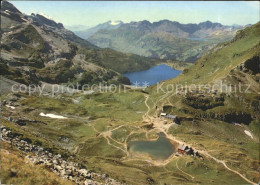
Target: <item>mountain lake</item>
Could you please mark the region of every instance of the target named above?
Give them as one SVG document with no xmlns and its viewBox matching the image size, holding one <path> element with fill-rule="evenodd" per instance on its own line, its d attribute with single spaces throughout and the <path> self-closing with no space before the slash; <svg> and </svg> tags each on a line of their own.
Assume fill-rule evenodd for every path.
<svg viewBox="0 0 260 185">
<path fill-rule="evenodd" d="M 147 70 L 135 72 L 127 73 L 126 73 L 122 75 L 128 77 L 131 83 L 131 85 L 142 86 L 148 86 L 157 84 L 158 82 L 174 78 L 179 75 L 182 71 L 178 70 L 176 70 L 167 65 L 163 64 L 161 64 L 153 67 Z"/>
<path fill-rule="evenodd" d="M 159 136 L 157 140 L 150 140 L 152 141 L 147 140 L 131 141 L 128 146 L 129 148 L 130 153 L 148 154 L 153 160 L 164 160 L 168 158 L 175 152 L 174 147 L 174 146 L 170 141 L 165 135 L 164 133 L 158 133 L 158 137 Z"/>
</svg>

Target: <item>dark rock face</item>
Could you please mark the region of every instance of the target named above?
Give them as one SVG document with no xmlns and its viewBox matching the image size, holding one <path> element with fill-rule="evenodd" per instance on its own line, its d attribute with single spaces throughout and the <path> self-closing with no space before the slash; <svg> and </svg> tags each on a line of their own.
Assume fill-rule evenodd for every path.
<svg viewBox="0 0 260 185">
<path fill-rule="evenodd" d="M 47 25 L 52 27 L 56 27 L 59 29 L 65 28 L 64 27 L 62 23 L 57 23 L 54 21 L 49 19 L 42 15 L 38 14 L 34 15 L 36 14 L 32 14 L 31 18 L 40 25 Z"/>
<path fill-rule="evenodd" d="M 13 20 L 21 23 L 22 23 L 27 21 L 23 19 L 24 16 L 23 15 L 17 8 L 10 3 L 6 1 L 3 1 L 1 4 L 1 15 L 3 15 Z"/>
<path fill-rule="evenodd" d="M 6 11 L 6 10 L 13 13 L 17 13 L 21 14 L 21 12 L 13 5 L 7 1 L 3 1 L 1 4 L 1 9 L 2 11 Z"/>
<path fill-rule="evenodd" d="M 241 112 L 232 112 L 234 113 L 229 113 L 222 115 L 216 117 L 222 118 L 225 121 L 231 123 L 233 122 L 240 123 L 248 124 L 253 120 L 251 115 L 247 113 Z"/>
<path fill-rule="evenodd" d="M 163 105 L 163 112 L 167 113 L 171 113 L 173 110 L 173 106 L 169 105 L 165 105 L 164 107 Z"/>
<path fill-rule="evenodd" d="M 253 121 L 252 115 L 248 113 L 242 112 L 228 112 L 224 113 L 208 112 L 209 113 L 204 112 L 206 113 L 196 114 L 195 113 L 195 118 L 202 119 L 206 118 L 207 119 L 214 119 L 224 121 L 230 123 L 241 123 L 248 124 L 252 121 Z"/>
<path fill-rule="evenodd" d="M 248 60 L 244 63 L 244 67 L 252 72 L 254 75 L 260 73 L 260 65 L 259 60 L 260 62 L 260 56 L 256 56 Z"/>
<path fill-rule="evenodd" d="M 224 96 L 216 97 L 215 98 L 211 97 L 201 97 L 190 95 L 188 94 L 184 100 L 183 99 L 183 103 L 184 103 L 194 108 L 203 110 L 204 111 L 208 109 L 211 109 L 218 106 L 223 106 L 225 101 Z"/>
</svg>

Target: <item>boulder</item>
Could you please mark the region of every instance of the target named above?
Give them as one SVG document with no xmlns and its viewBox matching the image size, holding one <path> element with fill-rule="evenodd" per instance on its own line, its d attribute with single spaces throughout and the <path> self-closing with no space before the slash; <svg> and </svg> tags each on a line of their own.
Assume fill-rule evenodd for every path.
<svg viewBox="0 0 260 185">
<path fill-rule="evenodd" d="M 95 185 L 94 181 L 93 180 L 89 180 L 89 179 L 85 181 L 84 184 L 85 185 Z"/>
<path fill-rule="evenodd" d="M 86 177 L 88 174 L 88 170 L 84 169 L 80 169 L 79 172 L 82 176 Z"/>
<path fill-rule="evenodd" d="M 58 165 L 54 165 L 54 169 L 58 170 L 56 171 L 61 171 L 62 169 L 62 167 Z"/>
<path fill-rule="evenodd" d="M 67 175 L 70 175 L 72 172 L 72 170 L 69 170 L 69 169 L 65 171 L 66 176 Z"/>
</svg>

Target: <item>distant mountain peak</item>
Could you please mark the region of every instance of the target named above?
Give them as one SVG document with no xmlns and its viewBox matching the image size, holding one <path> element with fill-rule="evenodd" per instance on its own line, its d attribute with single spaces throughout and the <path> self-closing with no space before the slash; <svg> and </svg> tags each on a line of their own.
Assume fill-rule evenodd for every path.
<svg viewBox="0 0 260 185">
<path fill-rule="evenodd" d="M 158 21 L 161 22 L 173 22 L 167 19 L 163 19 L 163 20 Z"/>
<path fill-rule="evenodd" d="M 120 25 L 118 24 L 123 24 L 123 22 L 121 21 L 109 21 L 109 24 L 113 26 Z"/>
<path fill-rule="evenodd" d="M 144 20 L 139 22 L 141 23 L 139 24 L 144 25 L 151 25 L 152 23 L 150 21 Z"/>
<path fill-rule="evenodd" d="M 214 23 L 208 20 L 207 21 L 199 23 L 198 25 L 199 27 L 208 29 L 211 28 L 222 27 L 223 25 L 219 23 Z"/>
<path fill-rule="evenodd" d="M 109 21 L 97 25 L 88 29 L 79 31 L 75 31 L 76 34 L 80 37 L 85 39 L 90 37 L 97 32 L 101 30 L 110 30 L 119 28 L 120 26 L 124 24 L 123 22 L 119 20 L 115 21 L 113 21 L 109 20 Z"/>
</svg>

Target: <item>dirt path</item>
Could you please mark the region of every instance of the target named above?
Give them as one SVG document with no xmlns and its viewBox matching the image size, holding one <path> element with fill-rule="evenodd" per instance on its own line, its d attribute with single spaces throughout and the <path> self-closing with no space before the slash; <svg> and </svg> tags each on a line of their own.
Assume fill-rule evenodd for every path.
<svg viewBox="0 0 260 185">
<path fill-rule="evenodd" d="M 176 162 L 176 166 L 179 171 L 180 169 L 180 171 L 188 176 L 193 180 L 195 177 L 185 172 L 179 168 L 178 164 L 179 158 L 178 159 Z"/>
<path fill-rule="evenodd" d="M 149 98 L 149 95 L 145 95 L 145 101 L 144 102 L 147 108 L 147 110 L 143 116 L 143 120 L 146 121 L 148 120 L 146 119 L 151 120 L 149 115 L 150 109 L 151 111 L 150 107 L 147 102 Z"/>
<path fill-rule="evenodd" d="M 153 117 L 148 114 L 151 110 L 151 109 L 148 103 L 149 97 L 149 95 L 145 95 L 145 100 L 144 102 L 148 110 L 144 113 L 143 117 L 143 121 L 151 123 L 153 123 L 154 128 L 152 129 L 164 133 L 168 139 L 174 142 L 187 145 L 195 149 L 193 146 L 188 143 L 182 141 L 176 138 L 169 134 L 168 135 L 168 130 L 171 125 L 172 124 L 165 124 L 162 119 L 157 117 L 159 110 L 158 108 L 155 112 Z M 112 138 L 112 132 L 124 126 L 125 125 L 121 125 L 119 126 L 114 128 L 110 130 L 102 132 L 97 131 L 93 125 L 94 130 L 106 139 L 108 144 L 124 152 L 128 156 L 129 154 L 127 150 L 127 140 L 129 136 L 138 131 L 133 131 L 131 132 L 127 135 L 124 143 L 121 143 Z M 218 163 L 222 164 L 227 170 L 232 172 L 238 175 L 242 178 L 247 182 L 251 184 L 255 185 L 257 184 L 253 182 L 248 179 L 240 173 L 239 172 L 228 167 L 224 160 L 220 160 L 211 155 L 206 151 L 202 150 L 196 150 L 201 154 L 202 154 L 207 157 L 212 159 Z M 173 153 L 167 160 L 163 161 L 154 161 L 152 162 L 150 161 L 153 165 L 164 166 L 171 162 L 175 156 Z M 169 99 L 172 95 L 171 96 L 168 92 L 167 94 L 163 95 L 158 101 L 154 102 L 154 106 L 159 102 L 164 99 L 166 100 L 164 101 L 170 103 Z M 176 162 L 176 166 L 180 171 L 188 176 L 192 179 L 196 178 L 195 177 L 185 172 L 179 168 L 178 163 L 178 159 Z M 124 146 L 125 150 L 111 143 L 109 139 L 110 139 L 120 145 Z M 151 130 L 147 131 L 143 130 L 142 132 L 146 132 L 146 136 L 148 139 L 148 134 Z"/>
<path fill-rule="evenodd" d="M 127 147 L 125 143 L 121 143 L 112 138 L 112 131 L 116 130 L 124 126 L 125 125 L 121 125 L 117 127 L 107 131 L 101 132 L 101 133 L 99 132 L 100 135 L 104 137 L 107 141 L 108 144 L 122 151 L 128 155 Z M 110 139 L 120 145 L 124 145 L 122 146 L 126 149 L 123 149 L 111 143 L 109 139 Z"/>
<path fill-rule="evenodd" d="M 105 140 L 106 139 L 108 144 L 122 151 L 127 154 L 127 153 L 128 152 L 123 149 L 110 143 L 110 142 L 109 138 L 104 136 Z"/>
<path fill-rule="evenodd" d="M 203 155 L 212 159 L 218 163 L 220 163 L 228 170 L 232 172 L 237 174 L 238 175 L 246 181 L 251 184 L 256 185 L 258 184 L 251 181 L 244 176 L 240 173 L 239 172 L 228 167 L 226 163 L 224 162 L 226 161 L 220 160 L 211 155 L 206 151 L 202 150 L 197 150 L 200 154 L 204 154 Z M 181 144 L 182 144 L 190 146 L 193 148 L 195 147 L 192 147 L 193 146 L 187 143 L 177 139 L 174 137 L 167 135 L 168 138 L 177 142 Z"/>
<path fill-rule="evenodd" d="M 232 172 L 237 174 L 238 175 L 246 181 L 251 184 L 256 185 L 258 184 L 251 181 L 244 176 L 240 173 L 237 171 L 230 168 L 226 165 L 225 161 L 221 160 L 218 159 L 209 154 L 205 151 L 201 151 L 199 152 L 211 158 L 217 162 L 223 164 L 224 167 L 228 170 Z"/>
<path fill-rule="evenodd" d="M 151 116 L 150 117 L 148 113 L 149 113 L 151 109 L 147 102 L 149 98 L 149 95 L 146 95 L 145 104 L 146 105 L 148 109 L 146 113 L 145 113 L 143 117 L 145 120 L 149 119 L 154 125 L 155 129 L 165 134 L 167 138 L 174 142 L 181 143 L 179 144 L 184 144 L 188 146 L 190 146 L 195 149 L 194 147 L 187 143 L 177 139 L 171 135 L 170 135 L 167 133 L 169 128 L 167 130 L 160 122 L 159 124 L 159 119 Z M 251 181 L 244 176 L 240 173 L 239 172 L 228 167 L 224 160 L 220 160 L 211 155 L 206 151 L 201 150 L 197 150 L 199 153 L 204 155 L 212 159 L 218 163 L 222 164 L 227 170 L 237 174 L 238 175 L 247 182 L 254 185 L 258 185 L 257 184 Z M 172 159 L 174 156 L 175 155 L 171 155 L 166 161 L 162 162 L 156 162 L 153 164 L 158 165 L 165 165 L 169 163 Z M 193 179 L 194 177 L 189 174 L 188 174 L 180 169 L 179 168 L 176 161 L 176 165 L 179 170 L 188 175 Z M 170 94 L 166 94 L 166 98 L 167 96 L 166 102 L 170 101 L 169 100 L 169 97 L 167 97 Z M 157 115 L 157 112 L 154 113 Z M 162 98 L 158 100 L 160 101 Z M 158 104 L 158 101 L 157 102 Z"/>
</svg>

